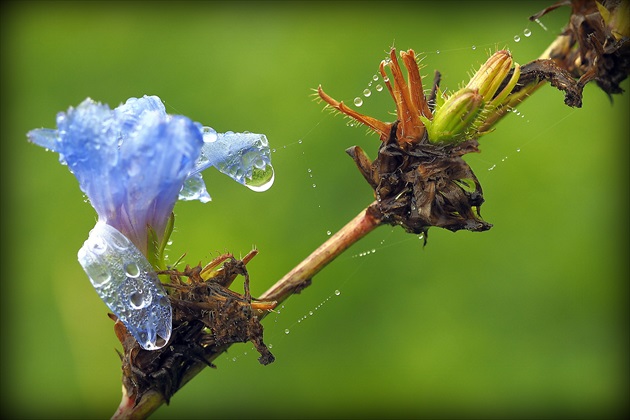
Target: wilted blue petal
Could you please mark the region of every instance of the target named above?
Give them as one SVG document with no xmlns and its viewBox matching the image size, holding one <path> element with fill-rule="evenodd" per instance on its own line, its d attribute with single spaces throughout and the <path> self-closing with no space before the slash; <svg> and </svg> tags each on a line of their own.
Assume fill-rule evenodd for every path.
<svg viewBox="0 0 630 420">
<path fill-rule="evenodd" d="M 163 347 L 168 341 L 171 335 L 172 309 L 166 293 L 155 272 L 146 258 L 121 232 L 103 222 L 98 222 L 90 233 L 88 238 L 78 252 L 78 259 L 98 294 L 116 316 L 124 323 L 130 333 L 144 349 L 153 350 Z"/>
</svg>

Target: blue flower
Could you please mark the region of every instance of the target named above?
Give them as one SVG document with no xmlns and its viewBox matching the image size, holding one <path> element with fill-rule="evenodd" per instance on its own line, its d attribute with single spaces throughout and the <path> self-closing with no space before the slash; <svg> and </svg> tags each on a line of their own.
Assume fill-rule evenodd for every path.
<svg viewBox="0 0 630 420">
<path fill-rule="evenodd" d="M 79 260 L 99 295 L 144 348 L 155 349 L 167 344 L 171 330 L 171 306 L 149 260 L 160 266 L 161 262 L 153 253 L 165 244 L 172 228 L 171 215 L 176 201 L 196 199 L 206 203 L 210 198 L 200 173 L 211 165 L 254 190 L 263 191 L 274 183 L 268 143 L 264 135 L 249 133 L 219 133 L 186 117 L 167 114 L 163 104 L 156 95 L 130 99 L 113 110 L 88 98 L 77 107 L 57 114 L 57 129 L 38 129 L 28 132 L 30 142 L 59 153 L 61 163 L 68 166 L 98 214 L 98 221 L 78 255 Z"/>
</svg>

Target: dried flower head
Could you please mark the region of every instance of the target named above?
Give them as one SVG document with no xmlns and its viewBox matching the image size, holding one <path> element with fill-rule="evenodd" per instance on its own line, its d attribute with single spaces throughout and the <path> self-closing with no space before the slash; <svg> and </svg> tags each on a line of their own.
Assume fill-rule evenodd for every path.
<svg viewBox="0 0 630 420">
<path fill-rule="evenodd" d="M 378 212 L 384 223 L 400 225 L 412 233 L 426 233 L 431 225 L 455 231 L 462 229 L 477 231 L 487 230 L 492 226 L 481 219 L 479 209 L 484 200 L 480 183 L 470 167 L 462 158 L 464 154 L 478 151 L 477 138 L 489 131 L 488 119 L 498 120 L 497 115 L 502 115 L 520 75 L 519 65 L 514 68 L 510 53 L 504 50 L 496 52 L 475 74 L 465 87 L 449 95 L 442 93 L 439 88 L 439 74 L 436 78 L 430 97 L 425 96 L 416 56 L 413 50 L 399 52 L 407 73 L 407 81 L 398 62 L 396 51 L 392 49 L 387 60 L 381 62 L 379 70 L 396 106 L 397 121 L 387 123 L 359 113 L 327 95 L 320 86 L 318 90 L 319 97 L 329 106 L 367 126 L 379 134 L 381 142 L 377 157 L 373 162 L 358 145 L 347 150 L 364 177 L 375 191 L 376 207 L 372 210 Z"/>
<path fill-rule="evenodd" d="M 573 77 L 578 78 L 578 86 L 582 87 L 589 82 L 594 80 L 599 87 L 610 95 L 623 93 L 620 83 L 627 78 L 630 71 L 630 3 L 626 0 L 604 0 L 600 2 L 592 0 L 573 0 L 569 1 L 560 1 L 529 18 L 535 20 L 560 6 L 571 5 L 572 11 L 569 22 L 563 32 L 562 42 L 555 46 L 548 54 L 553 61 L 560 67 L 567 70 Z"/>
</svg>

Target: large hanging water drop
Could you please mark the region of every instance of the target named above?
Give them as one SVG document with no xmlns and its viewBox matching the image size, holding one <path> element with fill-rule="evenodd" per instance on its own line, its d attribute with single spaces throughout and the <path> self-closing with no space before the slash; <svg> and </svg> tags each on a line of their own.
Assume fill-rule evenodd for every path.
<svg viewBox="0 0 630 420">
<path fill-rule="evenodd" d="M 271 161 L 269 144 L 265 135 L 246 132 L 240 133 L 231 132 L 217 133 L 213 130 L 206 127 L 203 134 L 204 140 L 200 157 L 196 163 L 195 170 L 197 174 L 210 166 L 215 166 L 218 170 L 254 191 L 260 192 L 268 190 L 273 184 L 275 175 Z"/>
<path fill-rule="evenodd" d="M 170 339 L 172 324 L 172 309 L 166 293 L 155 272 L 146 258 L 131 241 L 115 228 L 99 220 L 78 253 L 79 262 L 90 279 L 97 293 L 110 309 L 124 324 L 129 332 L 145 350 L 154 350 L 163 347 Z"/>
</svg>

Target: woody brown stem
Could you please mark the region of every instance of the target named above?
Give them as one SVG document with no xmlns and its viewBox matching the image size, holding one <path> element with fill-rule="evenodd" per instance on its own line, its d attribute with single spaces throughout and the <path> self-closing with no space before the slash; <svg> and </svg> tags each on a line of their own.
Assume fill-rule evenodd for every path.
<svg viewBox="0 0 630 420">
<path fill-rule="evenodd" d="M 369 206 L 347 224 L 306 258 L 268 290 L 260 297 L 261 300 L 281 302 L 297 291 L 301 290 L 309 284 L 313 276 L 314 276 L 338 256 L 356 242 L 380 225 L 380 219 L 373 215 Z"/>
</svg>

